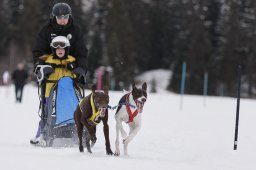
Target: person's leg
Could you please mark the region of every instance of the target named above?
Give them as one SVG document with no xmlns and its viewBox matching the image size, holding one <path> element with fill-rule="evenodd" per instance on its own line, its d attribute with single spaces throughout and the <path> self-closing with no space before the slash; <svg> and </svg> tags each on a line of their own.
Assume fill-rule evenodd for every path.
<svg viewBox="0 0 256 170">
<path fill-rule="evenodd" d="M 24 86 L 21 86 L 19 89 L 20 93 L 19 97 L 19 101 L 21 104 L 23 91 Z"/>
<path fill-rule="evenodd" d="M 44 106 L 45 100 L 45 96 L 44 98 L 45 94 L 44 96 L 45 92 L 45 84 L 43 83 L 40 88 L 41 88 L 40 90 L 41 92 L 40 96 L 41 114 L 41 118 L 38 124 L 37 133 L 36 131 L 36 136 L 31 139 L 30 142 L 31 144 L 35 144 L 39 143 L 40 137 L 43 132 L 43 131 L 46 121 L 45 104 Z"/>
<path fill-rule="evenodd" d="M 16 103 L 18 100 L 18 87 L 19 86 L 15 85 L 15 93 Z"/>
<path fill-rule="evenodd" d="M 35 137 L 30 140 L 30 143 L 33 144 L 38 144 L 39 143 L 41 139 L 40 136 L 42 135 L 45 124 L 45 120 L 43 119 L 41 119 L 38 124 L 38 127 L 37 132 Z"/>
</svg>

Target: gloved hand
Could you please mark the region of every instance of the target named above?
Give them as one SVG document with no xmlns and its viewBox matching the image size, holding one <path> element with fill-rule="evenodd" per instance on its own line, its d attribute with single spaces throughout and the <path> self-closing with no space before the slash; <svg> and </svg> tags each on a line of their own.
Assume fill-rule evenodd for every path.
<svg viewBox="0 0 256 170">
<path fill-rule="evenodd" d="M 77 63 L 76 62 L 72 62 L 67 64 L 67 69 L 72 70 L 77 67 Z"/>
<path fill-rule="evenodd" d="M 85 76 L 87 71 L 84 69 L 80 67 L 78 67 L 73 70 L 73 71 L 77 76 L 77 82 L 82 83 L 80 84 L 85 84 Z"/>
<path fill-rule="evenodd" d="M 39 83 L 46 77 L 54 71 L 53 67 L 50 65 L 37 65 L 35 69 L 34 73 L 37 77 L 37 79 Z"/>
<path fill-rule="evenodd" d="M 39 59 L 35 60 L 37 61 L 34 61 L 34 65 L 33 72 L 35 74 L 37 70 L 36 70 L 38 65 L 45 65 L 45 62 L 43 60 Z"/>
</svg>

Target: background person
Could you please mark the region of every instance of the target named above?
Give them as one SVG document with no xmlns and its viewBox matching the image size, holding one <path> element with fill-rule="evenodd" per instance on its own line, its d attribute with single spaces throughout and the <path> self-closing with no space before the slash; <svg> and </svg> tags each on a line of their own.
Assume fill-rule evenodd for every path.
<svg viewBox="0 0 256 170">
<path fill-rule="evenodd" d="M 9 71 L 6 70 L 6 72 L 5 70 L 2 76 L 3 82 L 4 87 L 5 86 L 9 85 L 10 81 L 10 75 Z"/>
<path fill-rule="evenodd" d="M 16 71 L 15 69 L 12 75 L 12 79 L 14 83 L 15 87 L 15 92 L 16 102 L 17 102 L 21 103 L 22 101 L 22 97 L 24 85 L 25 85 L 28 78 L 28 73 L 25 69 L 24 67 L 25 67 L 23 63 L 18 63 L 17 66 Z"/>
<path fill-rule="evenodd" d="M 9 98 L 7 97 L 9 97 L 9 92 L 10 78 L 10 74 L 8 70 L 4 71 L 4 72 L 2 76 L 3 81 L 3 85 L 4 85 L 6 89 L 5 92 L 5 97 Z"/>
</svg>

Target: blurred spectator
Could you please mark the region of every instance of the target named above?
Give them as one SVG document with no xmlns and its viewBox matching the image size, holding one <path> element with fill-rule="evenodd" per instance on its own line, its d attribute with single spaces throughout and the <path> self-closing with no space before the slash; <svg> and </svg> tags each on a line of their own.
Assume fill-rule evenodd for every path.
<svg viewBox="0 0 256 170">
<path fill-rule="evenodd" d="M 13 72 L 12 77 L 13 82 L 14 80 L 15 90 L 16 102 L 20 102 L 21 104 L 22 99 L 22 95 L 24 86 L 28 77 L 28 73 L 24 68 L 24 64 L 22 63 L 18 63 L 17 65 L 17 69 Z"/>
<path fill-rule="evenodd" d="M 5 86 L 9 85 L 10 77 L 9 71 L 5 70 L 7 71 L 4 71 L 2 78 L 3 78 L 3 83 Z"/>
<path fill-rule="evenodd" d="M 9 89 L 10 79 L 10 75 L 9 71 L 6 70 L 6 72 L 5 70 L 2 76 L 3 82 L 4 87 L 5 85 L 5 97 L 8 98 L 9 96 Z"/>
</svg>

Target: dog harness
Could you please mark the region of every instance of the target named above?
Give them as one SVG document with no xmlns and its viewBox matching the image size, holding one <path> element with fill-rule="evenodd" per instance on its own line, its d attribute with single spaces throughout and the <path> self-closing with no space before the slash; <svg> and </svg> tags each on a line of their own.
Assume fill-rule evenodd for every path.
<svg viewBox="0 0 256 170">
<path fill-rule="evenodd" d="M 132 114 L 131 108 L 130 110 L 130 105 L 129 100 L 130 92 L 126 97 L 126 104 L 125 102 L 127 112 L 129 116 L 129 121 L 125 123 L 128 123 L 133 122 L 134 117 L 136 117 L 138 113 L 138 109 L 136 107 L 136 109 Z"/>
<path fill-rule="evenodd" d="M 100 116 L 100 112 L 98 112 L 100 111 L 96 112 L 96 109 L 93 98 L 93 96 L 92 94 L 90 98 L 90 102 L 92 109 L 92 115 L 89 119 L 88 117 L 88 122 L 92 124 L 92 125 L 96 125 L 100 123 L 99 116 Z M 83 112 L 81 105 L 81 104 L 84 99 L 80 101 L 79 104 L 80 110 Z"/>
</svg>

